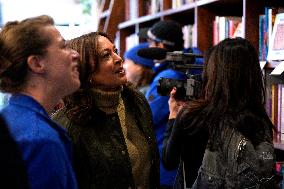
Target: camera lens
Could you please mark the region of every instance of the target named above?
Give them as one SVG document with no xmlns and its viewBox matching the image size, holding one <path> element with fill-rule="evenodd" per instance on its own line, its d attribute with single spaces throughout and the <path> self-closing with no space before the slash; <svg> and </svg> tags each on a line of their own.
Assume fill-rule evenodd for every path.
<svg viewBox="0 0 284 189">
<path fill-rule="evenodd" d="M 186 90 L 185 88 L 186 80 L 179 80 L 167 78 L 160 78 L 158 81 L 157 87 L 157 91 L 159 95 L 164 96 L 169 96 L 171 91 L 174 88 L 172 87 L 176 87 L 177 91 L 176 92 L 175 98 L 178 99 L 185 99 L 186 97 Z"/>
</svg>

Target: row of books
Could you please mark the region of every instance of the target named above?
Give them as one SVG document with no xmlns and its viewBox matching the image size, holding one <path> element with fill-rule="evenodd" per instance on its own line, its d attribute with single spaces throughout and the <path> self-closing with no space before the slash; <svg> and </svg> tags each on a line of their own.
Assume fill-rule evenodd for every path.
<svg viewBox="0 0 284 189">
<path fill-rule="evenodd" d="M 146 11 L 146 15 L 155 14 L 161 11 L 162 9 L 163 2 L 162 1 L 164 0 L 151 0 L 149 5 L 149 3 L 148 4 L 149 6 L 147 7 Z"/>
<path fill-rule="evenodd" d="M 144 0 L 139 4 L 138 0 L 126 0 L 125 3 L 125 20 L 128 20 L 135 19 L 142 15 L 148 15 L 155 14 L 163 10 L 163 0 Z M 197 0 L 172 0 L 171 3 L 171 8 L 174 9 L 183 6 L 183 5 L 192 3 Z M 142 11 L 140 14 L 138 11 L 138 10 Z M 138 7 L 141 6 L 143 7 Z"/>
<path fill-rule="evenodd" d="M 126 0 L 125 3 L 125 20 L 131 20 L 137 18 L 139 16 L 138 13 L 138 0 Z"/>
<path fill-rule="evenodd" d="M 194 29 L 195 25 L 193 24 L 194 25 L 189 24 L 191 25 L 186 25 L 182 27 L 184 42 L 184 46 L 186 49 L 192 47 L 196 47 L 196 32 L 195 32 L 196 30 Z"/>
<path fill-rule="evenodd" d="M 216 16 L 213 25 L 213 43 L 216 44 L 220 41 L 226 38 L 233 38 L 238 36 L 242 37 L 243 33 L 242 26 L 242 17 L 222 17 Z M 196 38 L 197 40 L 195 26 L 194 24 L 190 24 L 188 25 L 184 25 L 182 29 L 183 30 L 184 42 L 184 46 L 185 48 L 196 47 L 197 43 Z M 137 44 L 138 44 L 139 40 L 137 35 L 135 34 L 131 34 L 133 35 L 129 35 L 126 39 L 126 50 Z"/>
<path fill-rule="evenodd" d="M 274 133 L 274 138 L 275 142 L 279 142 L 284 141 L 284 84 L 271 84 L 269 93 L 271 93 L 267 95 L 267 112 L 268 114 L 271 118 L 271 120 L 276 129 Z"/>
<path fill-rule="evenodd" d="M 161 11 L 162 9 L 163 0 L 144 0 L 139 3 L 139 0 L 125 0 L 125 20 L 130 20 L 135 19 L 142 15 L 148 15 L 155 14 Z M 143 12 L 138 12 L 141 11 Z"/>
<path fill-rule="evenodd" d="M 266 105 L 267 112 L 270 117 L 275 128 L 274 137 L 274 141 L 277 143 L 284 143 L 284 85 L 282 79 L 284 78 L 280 75 L 283 75 L 284 67 L 284 9 L 280 7 L 265 7 L 265 11 L 264 14 L 259 16 L 259 58 L 261 62 L 270 62 L 273 66 L 274 62 L 276 66 L 270 71 L 266 71 L 266 77 L 269 79 L 266 79 L 267 100 Z"/>
<path fill-rule="evenodd" d="M 215 16 L 215 18 L 213 22 L 213 45 L 215 45 L 224 39 L 227 38 L 243 37 L 243 30 L 242 17 L 237 17 L 233 16 L 229 17 L 219 16 Z"/>
<path fill-rule="evenodd" d="M 265 13 L 259 16 L 259 59 L 263 61 L 266 60 L 267 60 L 268 55 L 269 43 L 274 41 L 271 41 L 272 35 L 272 33 L 277 14 L 284 12 L 284 9 L 280 7 L 265 7 Z"/>
</svg>

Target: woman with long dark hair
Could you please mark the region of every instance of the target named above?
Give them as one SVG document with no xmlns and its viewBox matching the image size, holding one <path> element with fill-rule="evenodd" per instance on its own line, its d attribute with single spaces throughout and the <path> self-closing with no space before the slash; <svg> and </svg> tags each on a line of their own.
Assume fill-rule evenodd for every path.
<svg viewBox="0 0 284 189">
<path fill-rule="evenodd" d="M 235 130 L 239 132 L 252 143 L 254 147 L 263 142 L 267 142 L 272 148 L 272 130 L 273 126 L 265 110 L 265 92 L 262 75 L 257 54 L 254 48 L 247 39 L 239 38 L 234 39 L 225 39 L 213 48 L 206 58 L 203 75 L 204 81 L 203 93 L 199 99 L 190 102 L 182 108 L 178 114 L 180 103 L 174 99 L 175 90 L 172 91 L 169 102 L 171 111 L 169 123 L 166 138 L 164 141 L 163 162 L 168 169 L 176 168 L 181 160 L 184 168 L 180 168 L 179 177 L 183 186 L 183 173 L 185 169 L 185 180 L 188 187 L 200 188 L 199 182 L 207 183 L 212 182 L 214 187 L 225 180 L 206 177 L 203 167 L 199 170 L 201 164 L 205 149 L 216 155 L 224 153 L 224 143 L 230 136 L 228 131 Z M 245 184 L 238 180 L 232 181 L 234 188 L 239 188 L 240 184 Z M 246 185 L 257 185 L 248 176 Z M 273 166 L 265 171 L 270 177 L 273 173 Z M 221 170 L 225 167 L 225 162 L 219 161 L 220 165 L 217 169 Z M 197 181 L 195 180 L 198 174 L 198 169 L 200 174 Z M 273 158 L 274 154 L 270 154 L 269 158 Z M 212 175 L 219 175 L 213 171 Z M 194 181 L 198 183 L 193 185 Z"/>
</svg>

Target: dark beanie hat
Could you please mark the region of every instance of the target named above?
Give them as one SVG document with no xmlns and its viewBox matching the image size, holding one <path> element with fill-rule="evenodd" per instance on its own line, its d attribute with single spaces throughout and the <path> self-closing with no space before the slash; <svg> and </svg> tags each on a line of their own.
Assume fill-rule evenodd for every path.
<svg viewBox="0 0 284 189">
<path fill-rule="evenodd" d="M 127 51 L 126 51 L 124 55 L 124 59 L 128 59 L 132 60 L 135 64 L 139 64 L 151 69 L 154 67 L 154 63 L 153 60 L 145 58 L 142 57 L 137 54 L 138 50 L 145 48 L 149 48 L 149 47 L 148 43 L 141 43 L 133 47 Z"/>
<path fill-rule="evenodd" d="M 171 20 L 164 20 L 156 23 L 151 27 L 149 28 L 142 28 L 138 34 L 138 36 L 144 38 L 151 39 L 158 42 L 161 42 L 166 45 L 171 47 L 176 50 L 182 50 L 184 45 L 183 34 L 181 26 L 176 22 Z"/>
</svg>

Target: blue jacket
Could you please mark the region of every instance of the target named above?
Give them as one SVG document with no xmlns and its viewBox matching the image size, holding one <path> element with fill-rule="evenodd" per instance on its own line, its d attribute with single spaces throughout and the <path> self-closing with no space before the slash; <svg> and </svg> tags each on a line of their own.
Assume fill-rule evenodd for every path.
<svg viewBox="0 0 284 189">
<path fill-rule="evenodd" d="M 158 80 L 163 77 L 163 78 L 180 79 L 187 79 L 186 75 L 182 72 L 177 71 L 172 69 L 166 68 L 168 63 L 166 62 L 161 64 L 160 65 L 160 66 L 155 68 L 156 70 L 156 75 L 153 80 L 146 94 L 146 97 L 150 105 L 151 110 L 153 115 L 154 129 L 156 137 L 160 155 L 161 158 L 162 156 L 162 150 L 165 130 L 166 130 L 169 113 L 169 108 L 168 103 L 169 97 L 167 96 L 160 96 L 157 92 L 157 88 Z M 177 172 L 177 170 L 169 171 L 166 170 L 160 160 L 160 184 L 162 185 L 166 185 L 171 186 L 175 183 L 174 182 Z"/>
<path fill-rule="evenodd" d="M 71 143 L 64 129 L 51 120 L 49 116 L 42 106 L 31 97 L 23 95 L 13 95 L 10 99 L 9 103 L 1 112 L 1 114 L 5 120 L 12 136 L 18 144 L 20 150 L 27 169 L 29 184 L 31 189 L 77 189 L 77 184 L 72 166 L 71 157 Z"/>
</svg>

